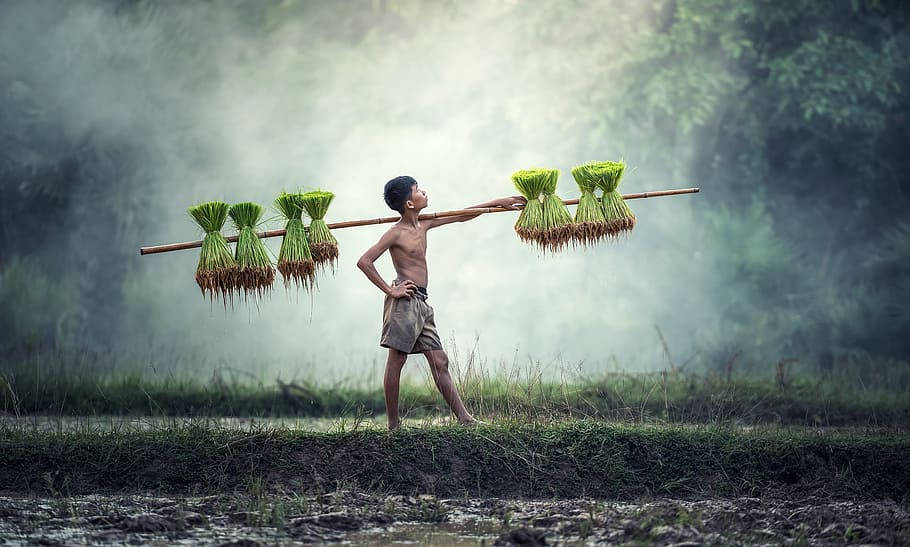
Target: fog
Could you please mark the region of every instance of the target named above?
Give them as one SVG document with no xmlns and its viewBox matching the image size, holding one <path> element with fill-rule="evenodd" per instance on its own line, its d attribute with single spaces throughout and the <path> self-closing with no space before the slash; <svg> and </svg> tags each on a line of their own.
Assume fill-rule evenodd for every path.
<svg viewBox="0 0 910 547">
<path fill-rule="evenodd" d="M 261 301 L 227 307 L 204 300 L 193 279 L 198 249 L 139 257 L 140 246 L 198 239 L 202 235 L 185 210 L 201 200 L 254 201 L 267 207 L 265 230 L 283 226 L 271 203 L 281 190 L 328 189 L 336 194 L 327 222 L 395 215 L 382 200 L 383 183 L 396 175 L 412 175 L 429 194 L 428 212 L 453 209 L 516 193 L 509 176 L 517 170 L 540 165 L 560 169 L 559 194 L 566 199 L 579 196 L 570 168 L 586 161 L 624 159 L 630 167 L 619 189 L 628 192 L 700 186 L 701 194 L 629 201 L 639 220 L 634 232 L 616 242 L 544 256 L 519 241 L 512 228 L 518 213 L 493 214 L 431 230 L 428 242 L 429 298 L 445 348 L 462 356 L 475 347 L 492 370 L 538 362 L 554 371 L 653 370 L 668 366 L 661 334 L 678 366 L 716 337 L 722 311 L 738 293 L 723 274 L 732 244 L 721 247 L 704 225 L 709 197 L 725 179 L 692 180 L 693 143 L 682 139 L 667 152 L 654 143 L 669 140 L 650 124 L 613 125 L 593 118 L 592 102 L 630 109 L 612 84 L 636 55 L 636 35 L 654 24 L 660 10 L 637 2 L 614 2 L 616 30 L 594 46 L 572 35 L 572 28 L 598 26 L 604 8 L 579 8 L 568 21 L 533 15 L 556 7 L 510 1 L 461 3 L 367 2 L 335 8 L 333 3 L 275 2 L 260 10 L 255 3 L 147 3 L 79 2 L 7 2 L 0 10 L 3 86 L 7 120 L 35 120 L 30 135 L 53 141 L 36 148 L 86 151 L 92 161 L 80 160 L 79 183 L 69 187 L 58 220 L 65 233 L 24 243 L 49 284 L 80 287 L 79 314 L 55 322 L 76 341 L 113 348 L 158 364 L 207 370 L 223 364 L 259 375 L 301 375 L 327 382 L 378 375 L 387 353 L 379 343 L 383 295 L 354 264 L 389 225 L 334 230 L 341 252 L 335 274 L 321 275 L 316 293 L 285 289 L 278 276 L 273 292 Z M 22 149 L 5 152 L 25 169 L 43 159 L 28 157 L 25 142 Z M 376 264 L 386 281 L 396 276 L 387 253 Z M 55 316 L 54 305 L 37 304 L 37 315 Z M 281 238 L 271 238 L 266 244 L 276 256 Z M 98 224 L 85 211 L 97 208 Z M 129 177 L 102 180 L 114 172 Z"/>
</svg>

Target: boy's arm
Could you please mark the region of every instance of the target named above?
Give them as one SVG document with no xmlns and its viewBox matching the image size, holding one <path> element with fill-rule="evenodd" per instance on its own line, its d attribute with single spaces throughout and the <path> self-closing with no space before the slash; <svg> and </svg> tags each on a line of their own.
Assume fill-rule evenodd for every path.
<svg viewBox="0 0 910 547">
<path fill-rule="evenodd" d="M 524 204 L 528 201 L 522 196 L 512 196 L 510 197 L 499 198 L 479 204 L 467 207 L 466 209 L 480 208 L 499 207 L 510 210 L 516 210 L 520 209 L 515 205 Z M 481 213 L 469 214 L 426 220 L 427 229 L 433 228 L 447 224 L 457 222 L 464 222 L 478 217 Z"/>
<path fill-rule="evenodd" d="M 358 269 L 361 269 L 369 280 L 386 294 L 398 298 L 411 295 L 416 289 L 416 285 L 412 281 L 408 280 L 394 287 L 387 285 L 374 266 L 374 261 L 393 245 L 394 245 L 397 239 L 397 233 L 393 230 L 388 230 L 380 239 L 377 243 L 368 249 L 357 262 Z"/>
</svg>

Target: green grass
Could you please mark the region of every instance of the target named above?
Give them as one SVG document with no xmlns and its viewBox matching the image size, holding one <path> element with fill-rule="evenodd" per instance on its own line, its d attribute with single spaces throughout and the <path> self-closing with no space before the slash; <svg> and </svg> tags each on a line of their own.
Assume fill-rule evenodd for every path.
<svg viewBox="0 0 910 547">
<path fill-rule="evenodd" d="M 821 377 L 809 371 L 779 377 L 773 366 L 765 377 L 673 372 L 637 373 L 612 372 L 589 378 L 578 376 L 570 380 L 548 379 L 536 369 L 521 375 L 512 370 L 495 374 L 475 365 L 472 357 L 464 367 L 455 353 L 452 357 L 451 370 L 469 410 L 481 416 L 545 421 L 569 418 L 597 418 L 634 423 L 659 422 L 809 425 L 814 426 L 890 426 L 910 424 L 910 404 L 905 395 L 910 389 L 910 370 L 905 363 L 857 362 Z M 0 371 L 0 412 L 15 414 L 89 415 L 110 414 L 189 416 L 300 416 L 321 417 L 375 415 L 385 412 L 380 378 L 370 382 L 344 382 L 332 385 L 295 381 L 272 383 L 225 379 L 220 373 L 207 380 L 187 374 L 150 375 L 129 363 L 120 362 L 116 355 L 96 355 L 91 358 L 64 351 L 7 357 Z M 428 377 L 423 383 L 403 383 L 400 404 L 403 417 L 448 415 L 448 408 Z"/>
<path fill-rule="evenodd" d="M 208 492 L 240 489 L 255 477 L 295 491 L 333 491 L 340 483 L 364 490 L 404 493 L 426 493 L 442 496 L 522 496 L 540 498 L 570 498 L 587 497 L 629 499 L 643 496 L 730 497 L 796 493 L 831 497 L 905 500 L 910 488 L 910 469 L 904 460 L 910 448 L 910 437 L 898 434 L 818 434 L 788 430 L 760 430 L 749 432 L 717 427 L 651 426 L 612 424 L 591 420 L 575 420 L 554 424 L 510 424 L 472 428 L 436 427 L 406 429 L 390 433 L 377 428 L 330 432 L 306 432 L 281 429 L 230 430 L 192 426 L 129 432 L 48 433 L 0 430 L 0 481 L 5 490 L 19 492 L 54 491 L 72 495 L 96 491 L 153 490 L 173 492 Z"/>
</svg>

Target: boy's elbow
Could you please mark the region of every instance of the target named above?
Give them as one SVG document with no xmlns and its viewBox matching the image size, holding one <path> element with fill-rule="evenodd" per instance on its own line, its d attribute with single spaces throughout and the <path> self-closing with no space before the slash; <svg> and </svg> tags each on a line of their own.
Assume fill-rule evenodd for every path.
<svg viewBox="0 0 910 547">
<path fill-rule="evenodd" d="M 372 263 L 364 256 L 357 261 L 357 267 L 362 270 L 364 270 Z"/>
</svg>

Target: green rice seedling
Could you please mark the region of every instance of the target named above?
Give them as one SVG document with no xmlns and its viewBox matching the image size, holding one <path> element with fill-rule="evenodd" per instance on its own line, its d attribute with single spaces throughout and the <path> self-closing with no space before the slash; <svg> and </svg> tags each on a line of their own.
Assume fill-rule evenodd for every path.
<svg viewBox="0 0 910 547">
<path fill-rule="evenodd" d="M 299 286 L 309 289 L 315 285 L 315 263 L 312 256 L 307 239 L 306 230 L 302 220 L 303 207 L 301 194 L 282 192 L 275 201 L 275 206 L 287 220 L 286 227 L 286 233 L 283 238 L 278 257 L 277 267 L 283 277 L 285 285 L 288 286 L 292 280 Z"/>
<path fill-rule="evenodd" d="M 238 238 L 235 257 L 238 267 L 235 286 L 239 293 L 241 289 L 247 298 L 253 291 L 260 296 L 271 287 L 275 276 L 274 270 L 265 247 L 255 230 L 262 216 L 264 210 L 262 206 L 251 202 L 243 202 L 232 205 L 228 212 L 238 231 Z"/>
<path fill-rule="evenodd" d="M 338 242 L 331 233 L 324 219 L 329 206 L 334 198 L 334 194 L 327 191 L 318 190 L 301 194 L 303 208 L 311 219 L 308 236 L 309 240 L 309 245 L 315 264 L 323 268 L 327 265 L 331 265 L 334 270 L 339 255 Z"/>
<path fill-rule="evenodd" d="M 235 279 L 238 268 L 225 237 L 220 233 L 228 214 L 229 204 L 218 201 L 212 201 L 193 206 L 188 209 L 188 213 L 202 228 L 205 233 L 201 248 L 200 258 L 196 270 L 195 279 L 204 296 L 208 293 L 209 298 L 213 299 L 220 294 L 225 303 L 228 296 L 232 294 Z"/>
<path fill-rule="evenodd" d="M 542 204 L 540 200 L 540 196 L 552 170 L 537 168 L 533 169 L 521 170 L 513 173 L 512 178 L 514 185 L 527 200 L 515 224 L 514 229 L 521 240 L 528 243 L 539 243 L 543 225 L 543 219 Z"/>
<path fill-rule="evenodd" d="M 581 192 L 581 196 L 575 214 L 574 223 L 574 237 L 577 242 L 583 245 L 594 245 L 607 235 L 608 230 L 601 203 L 594 193 L 597 187 L 597 178 L 583 165 L 572 168 L 572 174 Z"/>
<path fill-rule="evenodd" d="M 574 226 L 572 217 L 566 206 L 556 192 L 559 174 L 558 170 L 551 170 L 542 191 L 542 206 L 543 228 L 541 233 L 540 242 L 542 248 L 555 252 L 559 251 L 574 238 Z"/>
<path fill-rule="evenodd" d="M 605 162 L 592 162 L 580 167 L 588 171 L 603 191 L 601 201 L 607 228 L 607 236 L 614 237 L 623 232 L 631 231 L 634 227 L 636 218 L 618 191 L 618 187 L 625 170 L 625 163 L 621 161 L 617 162 L 609 161 Z"/>
</svg>

